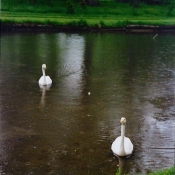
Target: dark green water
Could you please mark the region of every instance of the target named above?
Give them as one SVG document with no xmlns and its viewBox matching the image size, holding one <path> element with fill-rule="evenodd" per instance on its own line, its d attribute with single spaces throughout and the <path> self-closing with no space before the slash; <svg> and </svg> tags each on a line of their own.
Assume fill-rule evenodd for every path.
<svg viewBox="0 0 175 175">
<path fill-rule="evenodd" d="M 174 165 L 175 121 L 174 95 L 175 85 L 175 42 L 173 34 L 160 34 L 153 40 L 153 34 L 146 34 L 86 33 L 17 33 L 1 35 L 0 85 L 0 174 L 15 175 L 48 175 L 52 174 L 65 175 L 115 175 L 120 165 L 122 174 L 126 173 L 135 175 L 139 173 L 146 174 L 147 172 L 169 167 Z M 120 160 L 112 154 L 110 147 L 114 139 L 120 135 L 120 117 L 125 117 L 127 121 L 126 128 L 126 136 L 130 138 L 134 146 L 134 151 L 130 158 Z M 50 76 L 53 82 L 51 88 L 39 88 L 38 81 L 42 74 L 41 66 L 44 62 L 47 66 L 46 74 Z"/>
</svg>

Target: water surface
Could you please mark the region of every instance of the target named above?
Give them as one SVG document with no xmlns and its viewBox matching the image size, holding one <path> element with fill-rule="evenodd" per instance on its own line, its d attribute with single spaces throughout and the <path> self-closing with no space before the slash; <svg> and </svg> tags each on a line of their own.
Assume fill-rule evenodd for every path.
<svg viewBox="0 0 175 175">
<path fill-rule="evenodd" d="M 134 175 L 140 173 L 145 174 L 152 171 L 170 167 L 174 165 L 174 148 L 175 138 L 174 133 L 175 121 L 174 96 L 175 80 L 174 75 L 175 43 L 173 34 L 160 34 L 153 40 L 153 34 L 129 34 L 107 33 L 17 33 L 9 34 L 1 34 L 0 91 L 0 174 L 26 175 L 33 174 L 54 174 L 65 175 L 69 174 L 78 175 L 84 174 L 113 175 L 121 168 L 121 174 L 127 173 Z M 124 159 L 119 159 L 112 154 L 110 147 L 115 138 L 120 135 L 120 117 L 125 117 L 127 121 L 126 128 L 126 136 L 130 138 L 134 145 L 134 151 L 130 158 Z M 52 78 L 53 83 L 51 87 L 39 88 L 38 81 L 42 74 L 41 66 L 44 62 L 47 66 L 46 73 Z"/>
</svg>

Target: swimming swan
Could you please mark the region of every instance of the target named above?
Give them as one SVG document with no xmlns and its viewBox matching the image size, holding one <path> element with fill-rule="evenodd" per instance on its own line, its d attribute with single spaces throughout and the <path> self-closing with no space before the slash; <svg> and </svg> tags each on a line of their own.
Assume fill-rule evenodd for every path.
<svg viewBox="0 0 175 175">
<path fill-rule="evenodd" d="M 42 67 L 43 76 L 39 79 L 39 84 L 42 85 L 48 85 L 52 84 L 52 81 L 50 77 L 45 75 L 45 72 L 46 66 L 47 65 L 43 64 Z"/>
<path fill-rule="evenodd" d="M 113 151 L 114 155 L 119 156 L 127 156 L 131 154 L 132 154 L 133 150 L 133 145 L 130 140 L 129 138 L 125 137 L 125 128 L 126 120 L 123 116 L 120 121 L 121 123 L 121 136 L 117 137 L 112 144 L 111 149 Z"/>
</svg>

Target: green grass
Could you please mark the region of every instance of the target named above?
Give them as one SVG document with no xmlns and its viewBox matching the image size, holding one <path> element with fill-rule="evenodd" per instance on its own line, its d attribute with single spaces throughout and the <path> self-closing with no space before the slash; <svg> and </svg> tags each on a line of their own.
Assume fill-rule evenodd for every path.
<svg viewBox="0 0 175 175">
<path fill-rule="evenodd" d="M 13 12 L 15 13 L 4 13 L 1 17 L 1 21 L 4 23 L 24 23 L 43 24 L 49 24 L 47 23 L 54 25 L 67 25 L 71 23 L 79 23 L 80 25 L 80 21 L 85 21 L 85 23 L 89 26 L 97 26 L 95 25 L 101 26 L 102 23 L 104 25 L 102 26 L 110 27 L 125 26 L 129 24 L 138 24 L 157 25 L 174 25 L 175 23 L 175 18 L 172 17 L 170 18 L 161 17 L 163 18 L 156 17 L 158 18 L 138 17 L 122 17 L 124 16 L 116 17 L 107 17 L 93 16 L 95 17 L 89 16 L 81 16 L 71 15 L 71 16 L 56 14 L 50 14 L 30 13 L 26 13 L 20 12 L 22 13 L 17 13 Z"/>
<path fill-rule="evenodd" d="M 175 169 L 173 166 L 172 168 L 159 171 L 147 174 L 150 175 L 174 175 L 175 173 Z"/>
<path fill-rule="evenodd" d="M 84 26 L 112 27 L 125 26 L 128 24 L 135 24 L 158 25 L 175 25 L 175 9 L 172 10 L 171 15 L 168 15 L 168 7 L 164 6 L 151 6 L 141 3 L 139 8 L 134 8 L 128 3 L 120 3 L 113 1 L 100 2 L 100 6 L 94 7 L 86 6 L 86 8 L 82 8 L 79 3 L 74 4 L 75 12 L 74 14 L 67 14 L 67 8 L 66 1 L 54 1 L 55 4 L 51 5 L 47 5 L 45 4 L 41 5 L 37 4 L 33 5 L 25 3 L 15 4 L 15 0 L 11 0 L 11 4 L 4 0 L 1 5 L 2 5 L 1 14 L 0 20 L 4 23 L 19 23 L 21 24 L 26 23 L 50 25 L 68 25 L 81 26 L 83 21 Z"/>
<path fill-rule="evenodd" d="M 146 175 L 174 175 L 175 173 L 175 167 L 171 167 L 171 168 L 158 171 L 153 172 Z M 114 175 L 120 175 L 121 173 L 120 172 L 120 168 L 117 173 Z M 140 173 L 139 175 L 141 175 Z"/>
</svg>

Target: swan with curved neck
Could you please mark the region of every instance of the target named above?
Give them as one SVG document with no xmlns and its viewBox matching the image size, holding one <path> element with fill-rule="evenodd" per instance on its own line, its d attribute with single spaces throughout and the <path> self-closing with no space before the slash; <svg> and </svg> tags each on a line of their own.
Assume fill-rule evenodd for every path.
<svg viewBox="0 0 175 175">
<path fill-rule="evenodd" d="M 131 154 L 132 154 L 133 150 L 133 145 L 129 138 L 125 137 L 125 130 L 126 120 L 123 116 L 120 121 L 121 123 L 121 136 L 117 137 L 113 143 L 112 144 L 111 148 L 114 154 L 114 155 L 121 156 L 127 156 Z"/>
<path fill-rule="evenodd" d="M 47 64 L 43 64 L 42 67 L 42 71 L 43 75 L 39 80 L 39 84 L 42 85 L 48 85 L 52 84 L 52 81 L 50 77 L 48 75 L 47 77 L 45 73 L 46 65 Z"/>
</svg>

